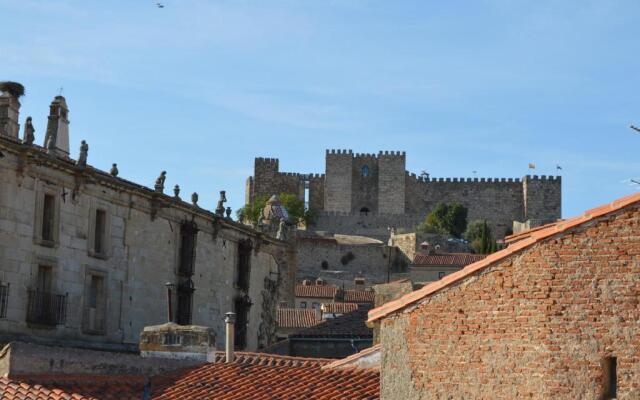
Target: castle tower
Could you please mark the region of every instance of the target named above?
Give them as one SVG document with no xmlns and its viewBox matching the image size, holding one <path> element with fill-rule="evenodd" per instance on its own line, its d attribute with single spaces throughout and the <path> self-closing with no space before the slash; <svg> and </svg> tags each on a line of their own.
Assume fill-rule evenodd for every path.
<svg viewBox="0 0 640 400">
<path fill-rule="evenodd" d="M 353 152 L 350 150 L 327 150 L 326 155 L 324 205 L 325 211 L 351 213 L 352 187 L 352 172 Z"/>
<path fill-rule="evenodd" d="M 540 224 L 555 221 L 561 217 L 561 177 L 545 176 L 538 177 L 537 175 L 530 176 L 528 175 L 522 179 L 523 191 L 524 215 L 525 220 L 539 221 Z"/>
<path fill-rule="evenodd" d="M 406 159 L 406 152 L 385 151 L 384 154 L 381 150 L 378 155 L 378 213 L 385 214 L 405 214 L 405 181 Z"/>
<path fill-rule="evenodd" d="M 51 137 L 54 142 L 56 152 L 60 155 L 68 157 L 69 153 L 69 130 L 68 109 L 65 98 L 62 96 L 56 96 L 50 105 L 50 113 L 48 117 L 48 122 L 44 145 L 46 147 L 50 137 Z"/>
<path fill-rule="evenodd" d="M 21 104 L 20 104 L 19 99 L 24 93 L 24 88 L 21 84 L 13 82 L 0 82 L 0 135 L 3 135 L 18 139 L 20 126 L 19 123 L 19 112 Z"/>
</svg>

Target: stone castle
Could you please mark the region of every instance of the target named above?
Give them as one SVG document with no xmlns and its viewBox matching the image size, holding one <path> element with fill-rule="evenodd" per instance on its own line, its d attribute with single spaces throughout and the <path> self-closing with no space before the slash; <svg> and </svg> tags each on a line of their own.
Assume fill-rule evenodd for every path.
<svg viewBox="0 0 640 400">
<path fill-rule="evenodd" d="M 513 231 L 514 221 L 525 222 L 532 227 L 561 218 L 561 178 L 557 176 L 527 176 L 521 178 L 432 178 L 406 172 L 406 153 L 396 151 L 381 151 L 377 154 L 354 153 L 350 150 L 326 150 L 325 174 L 309 174 L 280 172 L 278 158 L 255 158 L 254 176 L 248 178 L 246 188 L 246 203 L 250 203 L 256 196 L 269 196 L 275 193 L 293 193 L 308 201 L 308 207 L 318 214 L 314 229 L 333 233 L 363 235 L 379 238 L 388 238 L 390 227 L 400 231 L 411 230 L 420 223 L 437 203 L 456 201 L 468 208 L 468 221 L 487 219 L 497 239 Z"/>
</svg>

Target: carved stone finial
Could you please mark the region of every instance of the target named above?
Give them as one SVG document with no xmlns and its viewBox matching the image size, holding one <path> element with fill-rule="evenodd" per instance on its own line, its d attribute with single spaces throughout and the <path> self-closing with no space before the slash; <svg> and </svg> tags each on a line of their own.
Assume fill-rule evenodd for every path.
<svg viewBox="0 0 640 400">
<path fill-rule="evenodd" d="M 35 139 L 35 135 L 34 134 L 35 130 L 32 124 L 32 117 L 30 116 L 29 115 L 26 119 L 24 130 L 23 142 L 28 145 L 32 145 Z"/>
<path fill-rule="evenodd" d="M 220 198 L 219 198 L 215 212 L 215 214 L 221 217 L 224 217 L 225 211 L 224 203 L 227 201 L 226 196 L 226 191 L 220 191 Z"/>
<path fill-rule="evenodd" d="M 198 201 L 199 197 L 197 193 L 195 191 L 191 196 L 191 200 L 193 205 L 196 206 L 198 206 Z"/>
<path fill-rule="evenodd" d="M 158 178 L 156 179 L 155 186 L 155 191 L 159 193 L 163 193 L 165 180 L 166 180 L 166 171 L 162 171 Z"/>
<path fill-rule="evenodd" d="M 179 198 L 180 188 L 178 184 L 177 183 L 174 187 L 173 192 L 174 192 L 174 196 L 175 198 Z"/>
<path fill-rule="evenodd" d="M 81 140 L 80 152 L 79 157 L 76 164 L 81 168 L 85 168 L 87 164 L 87 160 L 89 147 L 85 140 Z"/>
<path fill-rule="evenodd" d="M 227 219 L 231 219 L 232 210 L 231 207 L 227 207 L 226 210 L 226 217 Z"/>
<path fill-rule="evenodd" d="M 46 144 L 45 145 L 47 153 L 53 153 L 55 150 L 56 144 L 54 135 L 49 135 L 47 138 Z"/>
<path fill-rule="evenodd" d="M 110 173 L 112 176 L 117 177 L 119 173 L 119 171 L 116 163 L 113 163 L 111 168 Z"/>
</svg>

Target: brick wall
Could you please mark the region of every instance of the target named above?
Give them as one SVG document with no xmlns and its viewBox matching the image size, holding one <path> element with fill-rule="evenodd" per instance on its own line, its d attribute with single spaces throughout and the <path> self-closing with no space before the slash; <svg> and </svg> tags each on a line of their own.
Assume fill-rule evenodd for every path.
<svg viewBox="0 0 640 400">
<path fill-rule="evenodd" d="M 475 398 L 598 399 L 602 393 L 604 377 L 602 364 L 605 357 L 618 357 L 618 399 L 640 399 L 640 314 L 640 212 L 637 207 L 628 209 L 558 237 L 548 239 L 435 293 L 411 310 L 394 314 L 382 320 L 382 399 Z"/>
</svg>

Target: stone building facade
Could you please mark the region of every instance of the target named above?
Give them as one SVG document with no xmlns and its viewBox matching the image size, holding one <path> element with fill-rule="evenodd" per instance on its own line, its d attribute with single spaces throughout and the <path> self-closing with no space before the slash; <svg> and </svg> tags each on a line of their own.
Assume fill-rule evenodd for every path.
<svg viewBox="0 0 640 400">
<path fill-rule="evenodd" d="M 381 395 L 382 399 L 479 398 L 504 399 L 524 398 L 539 399 L 640 399 L 640 283 L 640 193 L 588 211 L 582 216 L 563 221 L 532 233 L 505 249 L 425 287 L 375 309 L 369 313 L 369 323 L 381 323 Z"/>
<path fill-rule="evenodd" d="M 59 96 L 52 102 L 46 148 L 19 139 L 15 128 L 0 133 L 0 342 L 18 339 L 46 341 L 102 348 L 135 349 L 143 327 L 167 322 L 170 301 L 171 319 L 182 325 L 196 324 L 213 328 L 219 341 L 224 340 L 224 313 L 232 310 L 238 314 L 237 344 L 243 348 L 254 351 L 275 341 L 276 309 L 280 301 L 293 306 L 293 290 L 295 282 L 295 249 L 291 245 L 182 200 L 178 190 L 170 195 L 163 193 L 164 178 L 151 189 L 118 177 L 115 170 L 110 174 L 84 164 L 86 150 L 77 161 L 68 157 L 68 112 L 65 99 Z M 17 123 L 17 113 L 12 113 L 12 125 Z"/>
<path fill-rule="evenodd" d="M 279 172 L 279 159 L 267 158 L 255 158 L 254 175 L 247 180 L 246 193 L 246 202 L 250 203 L 254 197 L 283 193 L 293 193 L 308 200 L 309 207 L 320 214 L 313 229 L 345 234 L 354 234 L 386 239 L 388 235 L 387 227 L 412 230 L 438 202 L 458 201 L 468 208 L 468 220 L 487 219 L 496 237 L 502 237 L 511 230 L 514 221 L 534 220 L 538 223 L 555 221 L 561 217 L 561 177 L 529 176 L 522 178 L 427 178 L 406 171 L 406 152 L 386 151 L 375 154 L 360 154 L 347 150 L 326 150 L 325 174 L 305 174 Z"/>
</svg>

